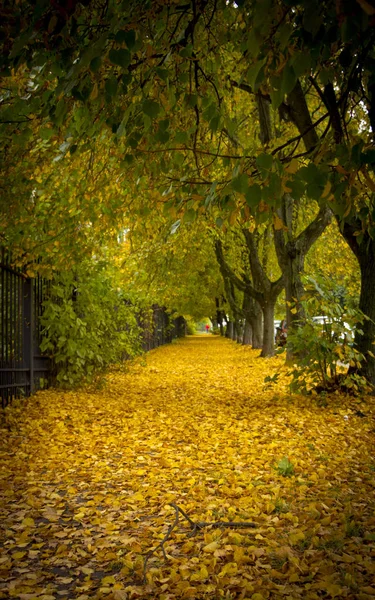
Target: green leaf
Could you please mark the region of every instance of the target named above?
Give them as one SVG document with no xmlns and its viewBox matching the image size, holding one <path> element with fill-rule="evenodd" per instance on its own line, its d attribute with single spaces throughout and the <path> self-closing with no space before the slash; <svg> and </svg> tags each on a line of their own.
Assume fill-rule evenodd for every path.
<svg viewBox="0 0 375 600">
<path fill-rule="evenodd" d="M 118 87 L 118 82 L 116 77 L 112 77 L 108 79 L 107 79 L 105 83 L 105 90 L 109 97 L 112 98 L 116 95 Z"/>
<path fill-rule="evenodd" d="M 131 49 L 135 46 L 136 40 L 136 35 L 134 30 L 120 30 L 116 33 L 115 37 L 115 41 L 120 44 L 121 43 L 126 43 L 127 47 Z"/>
<path fill-rule="evenodd" d="M 128 72 L 126 72 L 122 75 L 121 80 L 122 82 L 125 87 L 129 85 L 132 80 L 132 74 Z"/>
<path fill-rule="evenodd" d="M 271 78 L 271 84 L 272 88 L 270 93 L 272 105 L 274 109 L 277 109 L 282 103 L 284 99 L 283 82 L 283 78 L 279 76 L 275 76 Z"/>
<path fill-rule="evenodd" d="M 296 84 L 297 79 L 293 68 L 290 64 L 287 64 L 284 68 L 282 76 L 281 94 L 286 95 L 288 94 L 292 91 Z"/>
<path fill-rule="evenodd" d="M 160 121 L 159 120 L 158 126 L 160 130 L 166 131 L 168 129 L 170 122 L 170 120 L 168 119 L 164 119 Z"/>
<path fill-rule="evenodd" d="M 258 55 L 262 38 L 258 31 L 254 28 L 252 28 L 249 33 L 247 43 L 247 48 L 250 54 L 255 57 Z"/>
<path fill-rule="evenodd" d="M 181 57 L 188 58 L 192 56 L 193 50 L 193 46 L 190 44 L 185 47 L 184 47 L 180 50 L 179 54 Z"/>
<path fill-rule="evenodd" d="M 197 105 L 198 101 L 198 95 L 196 94 L 186 94 L 185 97 L 185 101 L 187 105 L 193 108 Z"/>
<path fill-rule="evenodd" d="M 277 202 L 277 201 L 281 196 L 282 192 L 281 187 L 281 180 L 280 176 L 276 173 L 272 172 L 270 175 L 268 184 L 263 190 L 263 199 L 270 205 L 274 206 Z"/>
<path fill-rule="evenodd" d="M 311 163 L 306 167 L 301 167 L 297 173 L 300 178 L 308 184 L 316 182 L 320 175 L 320 172 L 318 168 L 315 164 Z"/>
<path fill-rule="evenodd" d="M 120 48 L 122 49 L 112 49 L 109 53 L 109 59 L 113 64 L 126 68 L 130 65 L 131 59 L 131 53 L 126 49 Z"/>
<path fill-rule="evenodd" d="M 293 67 L 295 74 L 297 78 L 307 73 L 311 70 L 312 62 L 312 56 L 308 53 L 299 53 L 294 55 L 294 56 L 291 60 L 291 64 Z"/>
<path fill-rule="evenodd" d="M 190 223 L 196 220 L 196 213 L 194 209 L 189 209 L 184 213 L 183 218 L 183 222 L 186 223 Z"/>
<path fill-rule="evenodd" d="M 123 162 L 127 165 L 131 165 L 134 161 L 134 156 L 131 154 L 126 154 L 124 157 Z"/>
<path fill-rule="evenodd" d="M 155 139 L 159 142 L 163 144 L 167 143 L 170 137 L 170 135 L 168 131 L 163 130 L 159 130 L 155 136 Z"/>
<path fill-rule="evenodd" d="M 177 131 L 175 134 L 175 142 L 178 143 L 187 143 L 189 139 L 187 132 L 183 131 Z"/>
<path fill-rule="evenodd" d="M 257 184 L 253 184 L 253 185 L 249 187 L 245 195 L 247 205 L 251 208 L 255 208 L 259 204 L 262 199 L 262 191 L 261 187 Z"/>
<path fill-rule="evenodd" d="M 169 76 L 169 72 L 167 69 L 159 68 L 161 67 L 157 68 L 156 69 L 156 73 L 163 81 L 167 81 Z"/>
<path fill-rule="evenodd" d="M 263 67 L 266 61 L 266 57 L 256 63 L 252 66 L 248 70 L 246 79 L 249 84 L 255 93 L 256 92 L 260 84 L 263 80 L 263 75 L 262 73 Z"/>
<path fill-rule="evenodd" d="M 321 197 L 323 190 L 324 189 L 315 182 L 312 182 L 307 185 L 306 191 L 306 195 L 311 199 L 317 200 Z"/>
<path fill-rule="evenodd" d="M 203 112 L 203 116 L 205 120 L 209 122 L 210 120 L 216 116 L 217 116 L 218 112 L 216 104 L 213 102 L 207 106 Z M 202 104 L 203 106 L 203 101 Z"/>
<path fill-rule="evenodd" d="M 46 128 L 41 128 L 39 131 L 39 135 L 42 139 L 47 140 L 49 140 L 55 133 L 54 129 L 45 127 Z"/>
<path fill-rule="evenodd" d="M 217 115 L 211 119 L 209 125 L 209 129 L 213 132 L 217 131 L 218 128 L 220 123 L 220 115 Z"/>
<path fill-rule="evenodd" d="M 294 200 L 298 200 L 304 195 L 305 191 L 305 187 L 306 187 L 304 182 L 298 179 L 294 179 L 292 180 L 288 180 L 286 184 L 289 189 L 290 187 L 291 191 L 291 196 L 292 196 Z"/>
<path fill-rule="evenodd" d="M 160 105 L 156 102 L 153 100 L 147 99 L 143 101 L 142 108 L 143 113 L 152 119 L 158 116 L 158 115 L 160 111 Z"/>
<path fill-rule="evenodd" d="M 94 72 L 98 72 L 100 69 L 102 64 L 102 60 L 101 56 L 97 56 L 93 58 L 90 63 L 90 70 Z"/>
<path fill-rule="evenodd" d="M 238 176 L 232 180 L 231 184 L 231 188 L 235 191 L 244 194 L 247 192 L 248 188 L 248 183 L 249 179 L 247 175 L 243 173 Z"/>
<path fill-rule="evenodd" d="M 265 153 L 261 153 L 256 159 L 256 163 L 259 168 L 267 171 L 271 169 L 273 164 L 273 159 L 272 155 Z"/>
<path fill-rule="evenodd" d="M 63 121 L 65 115 L 68 109 L 67 103 L 66 102 L 64 98 L 61 98 L 58 103 L 55 110 L 54 119 L 57 125 L 61 125 Z"/>
<path fill-rule="evenodd" d="M 279 28 L 277 37 L 278 37 L 280 46 L 283 50 L 288 44 L 290 38 L 293 32 L 293 26 L 289 23 L 285 23 Z"/>
</svg>

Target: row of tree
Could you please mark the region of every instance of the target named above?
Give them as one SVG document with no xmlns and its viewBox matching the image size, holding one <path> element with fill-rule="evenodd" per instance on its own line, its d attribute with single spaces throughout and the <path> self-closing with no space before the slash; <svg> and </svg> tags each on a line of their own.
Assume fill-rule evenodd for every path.
<svg viewBox="0 0 375 600">
<path fill-rule="evenodd" d="M 2 8 L 1 31 L 0 153 L 2 198 L 1 241 L 18 253 L 19 261 L 32 271 L 35 257 L 46 274 L 67 269 L 84 256 L 97 259 L 103 248 L 118 248 L 119 236 L 126 239 L 120 269 L 129 275 L 128 286 L 144 284 L 144 289 L 163 297 L 161 273 L 172 280 L 182 268 L 190 284 L 168 286 L 170 305 L 183 312 L 213 314 L 224 295 L 235 324 L 245 316 L 252 332 L 254 345 L 260 344 L 259 311 L 263 314 L 262 355 L 273 353 L 274 309 L 281 290 L 285 290 L 286 313 L 290 331 L 304 319 L 302 275 L 308 253 L 332 220 L 358 262 L 360 271 L 359 307 L 369 319 L 356 334 L 356 345 L 365 358 L 359 371 L 375 384 L 375 359 L 371 353 L 375 338 L 374 173 L 375 92 L 374 67 L 375 8 L 370 1 L 266 0 L 190 0 L 109 2 L 102 0 L 66 3 L 21 0 L 10 9 Z M 193 230 L 206 238 L 187 269 L 189 250 L 184 244 Z M 345 269 L 350 260 L 335 236 L 341 252 L 338 261 Z M 216 281 L 215 294 L 201 293 Z M 212 248 L 219 264 L 220 278 L 212 260 Z M 158 267 L 168 259 L 170 263 L 165 272 Z"/>
</svg>

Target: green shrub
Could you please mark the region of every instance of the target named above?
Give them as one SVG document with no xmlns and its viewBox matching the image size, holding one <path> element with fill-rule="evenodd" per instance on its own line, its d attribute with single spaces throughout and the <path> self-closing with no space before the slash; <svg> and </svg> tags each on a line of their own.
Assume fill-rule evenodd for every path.
<svg viewBox="0 0 375 600">
<path fill-rule="evenodd" d="M 187 335 L 194 335 L 196 332 L 196 325 L 194 321 L 191 317 L 185 317 L 186 321 L 186 329 Z"/>
<path fill-rule="evenodd" d="M 348 368 L 359 368 L 364 357 L 354 346 L 354 329 L 360 327 L 364 320 L 364 316 L 360 311 L 345 304 L 341 295 L 324 280 L 315 280 L 307 277 L 306 295 L 302 303 L 306 314 L 306 322 L 288 333 L 288 346 L 292 351 L 296 361 L 288 375 L 292 375 L 291 390 L 306 393 L 311 391 L 322 392 L 329 392 L 338 389 L 355 393 L 367 390 L 367 384 L 365 379 Z M 322 323 L 313 319 L 313 315 L 325 315 Z"/>
<path fill-rule="evenodd" d="M 44 302 L 44 311 L 40 321 L 44 327 L 41 350 L 50 356 L 53 364 L 56 382 L 63 386 L 71 386 L 92 379 L 95 373 L 111 364 L 118 363 L 141 352 L 140 330 L 137 321 L 136 309 L 113 284 L 110 275 L 103 269 L 82 270 L 81 274 L 73 276 L 70 272 L 63 274 L 51 285 L 51 297 Z"/>
</svg>

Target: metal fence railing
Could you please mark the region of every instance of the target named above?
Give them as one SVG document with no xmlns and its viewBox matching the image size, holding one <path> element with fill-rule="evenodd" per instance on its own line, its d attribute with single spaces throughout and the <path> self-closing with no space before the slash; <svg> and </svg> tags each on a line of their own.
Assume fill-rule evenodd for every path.
<svg viewBox="0 0 375 600">
<path fill-rule="evenodd" d="M 174 338 L 184 336 L 186 332 L 186 321 L 182 316 L 172 319 L 168 313 L 165 307 L 161 307 L 157 305 L 152 305 L 152 315 L 147 318 L 140 318 L 140 325 L 143 330 L 143 342 L 142 344 L 143 350 L 148 351 L 165 344 L 171 343 Z"/>
<path fill-rule="evenodd" d="M 2 408 L 6 406 L 14 399 L 28 396 L 36 390 L 46 386 L 52 375 L 52 361 L 39 350 L 43 334 L 40 319 L 43 313 L 43 303 L 50 293 L 50 282 L 39 277 L 29 278 L 18 268 L 13 265 L 9 252 L 1 248 L 0 255 L 0 392 Z M 147 351 L 172 341 L 173 338 L 185 335 L 185 321 L 183 317 L 171 319 L 165 308 L 154 305 L 145 317 L 140 316 L 139 323 L 143 331 L 143 350 Z"/>
<path fill-rule="evenodd" d="M 48 357 L 42 355 L 39 350 L 40 330 L 38 323 L 38 318 L 41 312 L 46 287 L 46 283 L 40 278 L 31 279 L 24 275 L 21 270 L 12 266 L 10 254 L 2 248 L 0 264 L 0 331 L 1 335 L 0 356 L 0 391 L 2 407 L 5 407 L 13 398 L 27 396 L 42 385 L 42 380 L 46 380 L 48 375 Z"/>
</svg>

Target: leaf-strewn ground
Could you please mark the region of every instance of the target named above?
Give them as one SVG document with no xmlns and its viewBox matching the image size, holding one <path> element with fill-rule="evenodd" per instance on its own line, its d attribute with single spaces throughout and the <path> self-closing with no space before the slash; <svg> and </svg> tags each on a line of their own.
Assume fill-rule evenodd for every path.
<svg viewBox="0 0 375 600">
<path fill-rule="evenodd" d="M 272 372 L 277 359 L 259 360 L 257 352 L 216 337 L 196 336 L 154 351 L 131 367 L 128 373 L 112 372 L 99 392 L 71 392 L 45 391 L 5 411 L 1 424 L 1 468 L 0 515 L 2 546 L 0 557 L 0 598 L 18 598 L 22 600 L 160 598 L 165 600 L 175 598 L 344 598 L 361 600 L 375 597 L 375 413 L 372 399 L 358 403 L 336 396 L 323 408 L 313 399 L 289 395 L 284 387 L 266 388 L 263 377 Z M 150 556 L 145 570 L 147 582 L 143 583 L 145 555 L 163 539 L 176 514 L 169 503 L 176 503 L 195 521 L 252 521 L 257 529 L 205 528 L 190 538 L 188 523 L 182 519 L 165 544 L 166 561 L 160 549 Z M 284 477 L 275 467 L 286 456 L 294 467 L 294 475 Z"/>
</svg>

